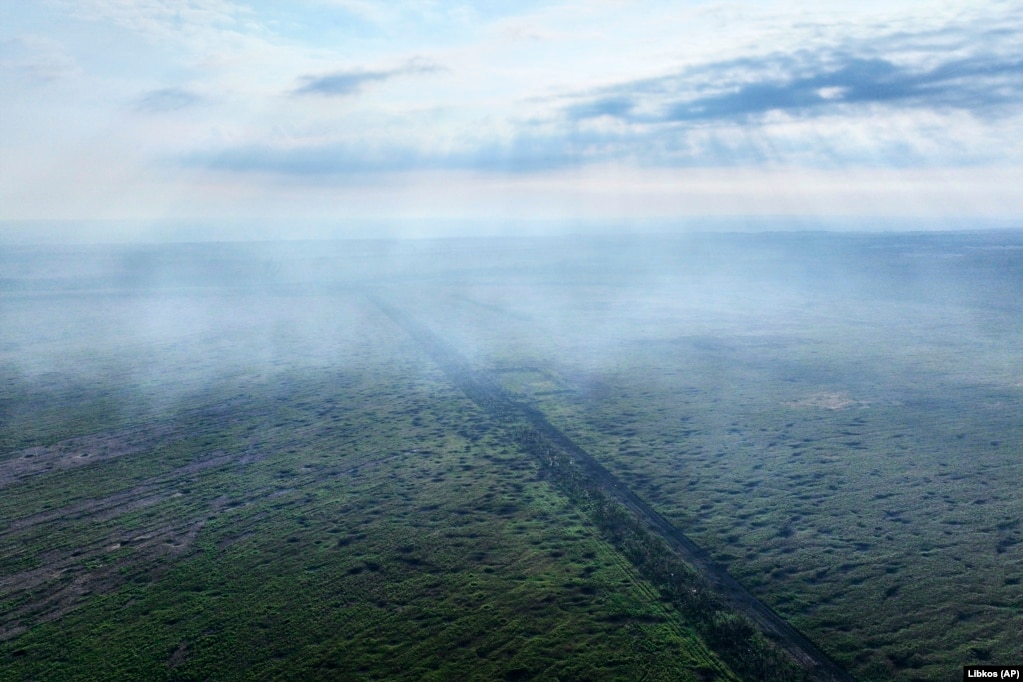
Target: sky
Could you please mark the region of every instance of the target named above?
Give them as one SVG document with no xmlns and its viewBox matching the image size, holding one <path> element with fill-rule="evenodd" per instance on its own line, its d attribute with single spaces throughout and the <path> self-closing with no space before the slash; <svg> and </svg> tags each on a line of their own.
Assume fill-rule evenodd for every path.
<svg viewBox="0 0 1023 682">
<path fill-rule="evenodd" d="M 936 227 L 1023 219 L 1023 2 L 914 0 L 738 1 L 435 2 L 427 0 L 238 0 L 0 0 L 0 221 L 6 230 L 30 231 L 73 222 L 99 234 L 179 225 L 191 234 L 210 224 L 249 226 L 257 237 L 310 236 L 309 226 L 342 232 L 360 225 L 402 225 L 425 232 L 451 226 L 684 224 L 740 216 L 846 220 L 846 224 L 893 225 L 902 219 Z"/>
</svg>

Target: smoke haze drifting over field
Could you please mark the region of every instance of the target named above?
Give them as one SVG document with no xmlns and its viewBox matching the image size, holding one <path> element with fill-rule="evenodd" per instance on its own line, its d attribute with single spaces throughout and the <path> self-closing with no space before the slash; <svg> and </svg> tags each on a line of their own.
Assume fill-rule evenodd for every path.
<svg viewBox="0 0 1023 682">
<path fill-rule="evenodd" d="M 223 226 L 217 236 L 280 238 L 340 235 L 375 222 L 391 233 L 501 232 L 538 220 L 532 231 L 571 230 L 598 219 L 612 225 L 726 216 L 784 216 L 864 218 L 919 219 L 930 227 L 967 226 L 976 219 L 1010 222 L 1023 214 L 1021 125 L 1023 9 L 1018 2 L 727 3 L 723 2 L 452 3 L 309 0 L 284 4 L 222 0 L 127 2 L 54 0 L 41 3 L 9 3 L 0 9 L 0 79 L 5 95 L 0 124 L 0 219 L 23 236 L 58 221 L 94 221 L 56 231 L 69 238 L 208 238 L 214 222 Z"/>
</svg>

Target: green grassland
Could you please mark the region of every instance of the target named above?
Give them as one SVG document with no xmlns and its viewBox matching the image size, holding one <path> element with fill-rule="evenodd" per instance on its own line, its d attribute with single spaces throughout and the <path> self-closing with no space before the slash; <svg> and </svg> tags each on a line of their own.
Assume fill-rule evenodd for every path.
<svg viewBox="0 0 1023 682">
<path fill-rule="evenodd" d="M 675 525 L 707 549 L 744 584 L 813 639 L 860 680 L 959 680 L 962 664 L 1016 661 L 1023 638 L 1023 502 L 1019 494 L 1023 432 L 1019 409 L 1023 401 L 1023 325 L 1017 305 L 990 292 L 987 299 L 966 289 L 932 299 L 883 290 L 838 296 L 832 287 L 794 293 L 767 279 L 727 289 L 694 277 L 668 289 L 645 282 L 615 283 L 580 268 L 574 281 L 542 282 L 528 291 L 496 281 L 474 287 L 468 306 L 462 283 L 429 292 L 436 326 L 461 339 L 481 370 L 491 371 L 507 389 L 527 400 Z M 916 286 L 949 287 L 953 272 L 937 272 Z"/>
<path fill-rule="evenodd" d="M 110 277 L 107 260 L 61 259 L 71 274 L 37 277 L 29 265 L 0 265 L 0 679 L 595 679 L 650 680 L 758 679 L 721 633 L 764 643 L 666 553 L 666 545 L 550 447 L 521 417 L 533 408 L 860 680 L 956 680 L 965 663 L 1018 663 L 1023 632 L 1023 502 L 1020 497 L 1023 389 L 1023 243 L 1006 235 L 902 236 L 743 235 L 708 239 L 536 242 L 293 246 L 271 253 L 211 245 L 113 256 L 132 276 Z M 466 360 L 468 381 L 495 381 L 508 394 L 491 410 L 373 300 L 397 305 Z"/>
<path fill-rule="evenodd" d="M 191 326 L 186 354 L 161 332 L 162 350 L 137 337 L 113 348 L 83 323 L 47 341 L 69 366 L 59 373 L 47 367 L 45 347 L 7 345 L 7 360 L 30 351 L 42 358 L 39 369 L 7 363 L 0 513 L 0 610 L 3 614 L 0 678 L 12 680 L 135 679 L 562 679 L 694 680 L 737 679 L 685 621 L 567 498 L 547 481 L 508 433 L 454 388 L 411 340 L 358 295 L 332 295 L 314 300 L 282 301 L 231 296 L 236 325 Z M 251 367 L 241 362 L 254 333 L 277 336 L 267 363 Z M 115 356 L 151 354 L 155 364 L 128 370 Z M 297 306 L 318 317 L 321 328 L 295 327 Z M 268 305 L 278 311 L 269 330 L 254 321 Z M 45 302 L 60 313 L 62 301 Z"/>
</svg>

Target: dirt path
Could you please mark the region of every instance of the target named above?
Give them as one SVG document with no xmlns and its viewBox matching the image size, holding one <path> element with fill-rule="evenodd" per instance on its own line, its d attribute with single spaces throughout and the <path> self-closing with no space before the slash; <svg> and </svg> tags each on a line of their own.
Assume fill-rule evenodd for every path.
<svg viewBox="0 0 1023 682">
<path fill-rule="evenodd" d="M 466 359 L 425 326 L 400 309 L 373 295 L 369 295 L 370 300 L 395 323 L 421 344 L 452 382 L 478 406 L 497 420 L 525 420 L 534 429 L 569 454 L 592 481 L 596 482 L 622 504 L 648 523 L 681 557 L 703 575 L 713 587 L 736 611 L 749 617 L 772 639 L 819 680 L 852 682 L 853 678 L 798 630 L 748 591 L 706 552 L 652 508 L 595 459 L 550 423 L 542 412 L 520 402 L 487 374 L 474 370 Z"/>
</svg>

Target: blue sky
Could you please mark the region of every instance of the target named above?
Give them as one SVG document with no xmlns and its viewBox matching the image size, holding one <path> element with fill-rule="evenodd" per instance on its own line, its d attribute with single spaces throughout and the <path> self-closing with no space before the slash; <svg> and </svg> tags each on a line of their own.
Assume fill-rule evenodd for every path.
<svg viewBox="0 0 1023 682">
<path fill-rule="evenodd" d="M 287 3 L 220 0 L 43 0 L 0 3 L 0 221 L 64 220 L 125 221 L 138 225 L 167 221 L 259 221 L 283 226 L 308 221 L 345 225 L 368 221 L 580 224 L 595 220 L 627 223 L 735 215 L 921 219 L 944 223 L 1023 216 L 1023 2 L 869 0 L 826 2 L 433 2 L 422 0 L 296 0 Z"/>
</svg>

